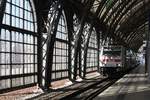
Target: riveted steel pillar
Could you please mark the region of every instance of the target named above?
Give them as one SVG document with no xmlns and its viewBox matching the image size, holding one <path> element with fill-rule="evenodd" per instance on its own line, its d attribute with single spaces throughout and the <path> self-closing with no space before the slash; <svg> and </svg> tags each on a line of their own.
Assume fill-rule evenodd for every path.
<svg viewBox="0 0 150 100">
<path fill-rule="evenodd" d="M 90 38 L 92 33 L 93 27 L 91 24 L 89 31 L 86 42 L 84 46 L 84 62 L 83 73 L 83 77 L 84 79 L 86 75 L 87 61 L 87 55 L 89 43 Z"/>
<path fill-rule="evenodd" d="M 49 89 L 50 83 L 51 85 L 52 75 L 52 71 L 53 57 L 54 44 L 56 39 L 55 36 L 56 38 L 57 28 L 61 14 L 61 8 L 59 8 L 58 16 L 57 17 L 55 21 L 54 27 L 55 27 L 53 31 L 52 30 L 53 34 L 49 33 L 47 33 L 52 35 L 48 38 L 47 42 L 48 40 L 47 45 L 47 56 L 46 54 L 47 58 L 46 61 L 46 65 L 45 66 L 46 68 L 45 73 L 46 71 L 45 76 L 45 80 L 46 78 L 45 84 L 45 88 L 48 89 Z"/>
<path fill-rule="evenodd" d="M 38 22 L 37 21 L 38 27 L 38 78 L 37 81 L 38 79 L 38 84 L 40 88 L 44 88 L 42 85 L 42 17 L 40 12 L 37 12 L 37 16 Z"/>
<path fill-rule="evenodd" d="M 78 60 L 78 55 L 80 51 L 80 47 L 81 43 L 80 45 L 81 41 L 81 37 L 83 33 L 82 34 L 83 31 L 86 20 L 85 21 L 87 14 L 88 16 L 88 12 L 89 12 L 92 5 L 94 1 L 95 0 L 90 0 L 87 4 L 87 5 L 83 11 L 84 11 L 83 15 L 81 19 L 81 24 L 77 33 L 76 39 L 75 42 L 75 47 L 74 60 L 74 69 L 73 73 L 74 71 L 73 76 L 73 80 L 76 80 L 77 76 L 77 72 Z"/>
<path fill-rule="evenodd" d="M 97 69 L 99 73 L 100 71 L 100 41 L 101 43 L 100 38 L 100 34 L 97 34 L 97 47 L 98 45 L 97 50 L 97 56 L 98 54 L 97 59 L 98 62 L 96 63 L 98 64 Z"/>
</svg>

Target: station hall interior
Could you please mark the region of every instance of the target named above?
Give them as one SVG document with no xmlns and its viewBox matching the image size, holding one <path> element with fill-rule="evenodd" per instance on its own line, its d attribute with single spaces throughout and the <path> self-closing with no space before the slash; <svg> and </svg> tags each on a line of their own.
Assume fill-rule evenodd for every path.
<svg viewBox="0 0 150 100">
<path fill-rule="evenodd" d="M 0 100 L 134 100 L 132 99 L 141 100 L 149 100 L 150 92 L 150 0 L 0 0 Z"/>
</svg>

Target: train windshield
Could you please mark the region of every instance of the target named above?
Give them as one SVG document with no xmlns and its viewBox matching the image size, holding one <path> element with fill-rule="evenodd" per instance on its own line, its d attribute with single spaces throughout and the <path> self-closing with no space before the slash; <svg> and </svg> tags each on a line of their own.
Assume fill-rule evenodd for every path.
<svg viewBox="0 0 150 100">
<path fill-rule="evenodd" d="M 108 56 L 121 56 L 121 46 L 112 46 L 108 47 L 104 47 L 103 55 Z"/>
<path fill-rule="evenodd" d="M 120 56 L 121 55 L 121 51 L 105 51 L 104 50 L 103 55 L 108 56 Z"/>
</svg>

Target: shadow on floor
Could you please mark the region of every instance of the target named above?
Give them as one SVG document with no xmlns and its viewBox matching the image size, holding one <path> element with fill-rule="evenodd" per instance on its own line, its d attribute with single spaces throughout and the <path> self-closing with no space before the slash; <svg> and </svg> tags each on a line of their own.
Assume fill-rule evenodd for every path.
<svg viewBox="0 0 150 100">
<path fill-rule="evenodd" d="M 116 95 L 108 96 L 100 96 L 102 97 L 97 96 L 97 98 L 93 100 L 150 100 L 149 96 L 150 98 L 150 90 L 146 90 L 144 91 L 143 91 L 131 93 L 125 94 L 127 93 L 117 95 L 116 93 Z"/>
<path fill-rule="evenodd" d="M 112 86 L 110 87 L 102 93 L 97 96 L 94 100 L 150 100 L 149 98 L 150 96 L 150 82 L 148 82 L 147 77 L 147 75 L 145 73 L 145 68 L 142 66 L 140 66 L 138 67 L 131 72 L 131 73 L 126 75 L 118 81 Z"/>
</svg>

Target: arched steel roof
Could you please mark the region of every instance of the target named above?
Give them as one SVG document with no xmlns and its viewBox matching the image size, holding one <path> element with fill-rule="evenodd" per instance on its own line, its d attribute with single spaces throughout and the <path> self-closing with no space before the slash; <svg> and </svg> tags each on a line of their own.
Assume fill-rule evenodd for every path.
<svg viewBox="0 0 150 100">
<path fill-rule="evenodd" d="M 77 11 L 79 17 L 80 16 L 81 17 L 85 10 L 82 10 L 88 7 L 86 6 L 90 6 L 90 11 L 87 17 L 86 16 L 87 21 L 94 20 L 94 24 L 97 31 L 100 35 L 101 33 L 105 36 L 103 37 L 108 37 L 116 39 L 119 43 L 121 43 L 126 46 L 136 51 L 137 50 L 138 50 L 143 43 L 144 38 L 143 35 L 145 33 L 144 28 L 147 24 L 146 24 L 148 20 L 148 14 L 150 11 L 150 0 L 66 0 L 62 1 L 64 2 L 68 5 L 66 9 L 70 9 Z M 42 13 L 44 17 L 42 18 L 46 18 L 50 4 L 57 0 L 34 0 L 37 11 L 38 12 Z M 90 2 L 93 4 L 88 5 L 88 2 Z"/>
</svg>

